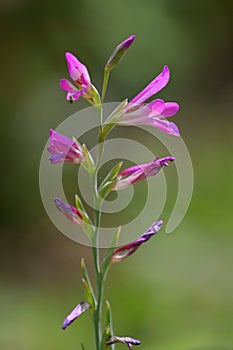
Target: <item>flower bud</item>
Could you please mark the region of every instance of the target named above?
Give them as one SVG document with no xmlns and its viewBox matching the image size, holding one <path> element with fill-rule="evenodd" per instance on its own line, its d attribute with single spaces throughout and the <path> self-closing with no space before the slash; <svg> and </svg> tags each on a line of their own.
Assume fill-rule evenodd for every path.
<svg viewBox="0 0 233 350">
<path fill-rule="evenodd" d="M 132 35 L 119 44 L 114 50 L 109 58 L 105 67 L 105 69 L 112 70 L 122 59 L 124 55 L 128 49 L 132 44 L 135 38 L 135 35 Z"/>
</svg>

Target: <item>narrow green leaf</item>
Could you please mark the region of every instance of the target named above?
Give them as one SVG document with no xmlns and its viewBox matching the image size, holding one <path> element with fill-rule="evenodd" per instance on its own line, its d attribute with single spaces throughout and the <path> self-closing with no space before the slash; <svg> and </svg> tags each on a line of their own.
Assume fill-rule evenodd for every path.
<svg viewBox="0 0 233 350">
<path fill-rule="evenodd" d="M 95 235 L 94 231 L 93 224 L 82 203 L 78 195 L 75 195 L 75 203 L 77 210 L 79 210 L 82 216 L 82 220 L 83 222 L 82 227 L 85 232 L 90 240 L 91 243 L 94 233 Z"/>
<path fill-rule="evenodd" d="M 109 194 L 115 185 L 116 181 L 117 180 L 114 180 L 110 181 L 106 183 L 105 184 L 98 192 L 99 192 L 99 196 L 103 199 Z"/>
<path fill-rule="evenodd" d="M 85 158 L 82 162 L 83 163 L 81 163 L 84 167 L 90 174 L 94 174 L 95 170 L 95 164 L 93 159 L 85 144 L 83 144 L 82 147 Z"/>
<path fill-rule="evenodd" d="M 106 195 L 111 191 L 115 184 L 117 176 L 123 163 L 122 161 L 121 161 L 114 166 L 107 175 L 99 187 L 98 191 L 101 198 L 105 198 Z"/>
<path fill-rule="evenodd" d="M 74 137 L 72 137 L 72 140 L 76 143 L 81 147 L 81 146 L 78 140 Z"/>
<path fill-rule="evenodd" d="M 128 99 L 126 99 L 122 101 L 109 116 L 104 123 L 102 132 L 101 137 L 102 140 L 104 140 L 108 133 L 115 127 L 116 123 L 121 117 L 125 112 L 124 113 L 124 108 L 126 107 L 128 103 Z"/>
<path fill-rule="evenodd" d="M 86 297 L 88 302 L 91 306 L 93 312 L 95 309 L 96 301 L 92 286 L 89 278 L 85 264 L 84 259 L 82 259 L 81 262 L 82 280 L 82 282 L 84 286 L 86 293 Z"/>
<path fill-rule="evenodd" d="M 114 128 L 116 124 L 114 123 L 107 123 L 109 124 L 105 124 L 103 127 L 103 129 L 101 133 L 101 140 L 104 140 L 110 131 Z"/>
<path fill-rule="evenodd" d="M 108 125 L 106 124 L 112 121 L 112 120 L 120 118 L 119 117 L 121 112 L 124 110 L 128 103 L 128 99 L 124 99 L 113 111 L 106 120 L 104 125 Z"/>
<path fill-rule="evenodd" d="M 77 194 L 76 196 L 75 194 L 75 202 L 77 210 L 81 211 L 80 212 L 83 216 L 83 221 L 88 224 L 92 226 L 92 223 L 80 199 Z"/>
<path fill-rule="evenodd" d="M 110 304 L 107 300 L 106 303 L 107 310 L 106 315 L 106 321 L 105 332 L 108 338 L 113 332 L 112 331 L 112 323 L 111 308 Z"/>
<path fill-rule="evenodd" d="M 103 87 L 102 86 L 101 102 L 103 105 L 105 97 L 107 89 L 107 88 L 109 77 L 110 70 L 108 68 L 106 69 L 105 67 L 104 72 Z"/>
<path fill-rule="evenodd" d="M 121 162 L 117 163 L 110 171 L 107 175 L 103 182 L 111 181 L 112 180 L 116 178 L 118 174 L 123 163 L 122 160 Z"/>
<path fill-rule="evenodd" d="M 102 349 L 105 349 L 106 347 L 106 343 L 107 341 L 113 333 L 112 319 L 110 302 L 106 301 L 106 307 L 107 309 L 106 314 L 106 318 L 105 327 L 102 339 Z M 111 347 L 112 350 L 114 350 L 116 345 L 112 344 Z"/>
<path fill-rule="evenodd" d="M 82 283 L 84 287 L 85 292 L 85 296 L 87 300 L 88 303 L 90 304 L 92 312 L 94 311 L 94 305 L 95 305 L 93 297 L 91 293 L 91 292 L 90 288 L 86 280 L 82 278 Z"/>
<path fill-rule="evenodd" d="M 76 193 L 75 196 L 75 200 L 76 208 L 81 211 L 84 212 L 85 212 L 85 209 L 78 195 Z"/>
<path fill-rule="evenodd" d="M 91 85 L 92 87 L 92 95 L 90 99 L 88 99 L 91 104 L 95 106 L 99 106 L 101 102 L 98 90 L 97 90 L 93 84 Z"/>
</svg>

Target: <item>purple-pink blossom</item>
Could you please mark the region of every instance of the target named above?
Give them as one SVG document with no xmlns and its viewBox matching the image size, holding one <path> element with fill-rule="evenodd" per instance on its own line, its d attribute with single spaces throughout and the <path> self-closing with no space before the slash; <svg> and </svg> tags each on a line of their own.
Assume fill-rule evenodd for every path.
<svg viewBox="0 0 233 350">
<path fill-rule="evenodd" d="M 79 210 L 72 206 L 63 202 L 62 200 L 58 198 L 54 198 L 54 203 L 58 210 L 64 214 L 69 220 L 77 224 L 82 224 L 83 222 L 83 215 Z"/>
<path fill-rule="evenodd" d="M 60 81 L 60 85 L 61 89 L 67 92 L 67 97 L 66 95 L 67 100 L 72 102 L 73 101 L 77 100 L 79 97 L 84 96 L 82 97 L 87 98 L 91 97 L 93 88 L 91 82 L 90 76 L 88 71 L 85 65 L 80 62 L 74 55 L 66 51 L 65 56 L 67 62 L 69 74 L 75 85 L 71 84 L 67 79 L 61 79 Z"/>
<path fill-rule="evenodd" d="M 76 320 L 79 316 L 90 308 L 90 304 L 84 301 L 85 302 L 82 302 L 75 307 L 64 320 L 62 327 L 63 330 L 65 330 L 70 324 Z"/>
<path fill-rule="evenodd" d="M 147 229 L 145 233 L 142 234 L 139 238 L 134 241 L 119 248 L 112 254 L 111 261 L 113 263 L 121 261 L 126 258 L 133 254 L 143 243 L 147 241 L 154 235 L 159 231 L 162 226 L 163 222 L 162 220 L 161 220 L 154 223 Z"/>
<path fill-rule="evenodd" d="M 84 158 L 83 150 L 79 144 L 68 138 L 67 137 L 62 135 L 51 129 L 50 130 L 50 139 L 49 137 L 50 144 L 48 147 L 48 151 L 52 154 L 49 158 L 52 164 L 55 164 L 63 162 L 80 163 L 81 163 Z"/>
<path fill-rule="evenodd" d="M 147 100 L 158 92 L 166 86 L 169 81 L 170 77 L 170 72 L 168 67 L 164 66 L 163 71 L 137 95 L 131 100 L 125 108 L 125 111 L 121 117 L 117 121 L 118 124 L 127 125 L 148 125 L 160 129 L 166 133 L 171 134 L 175 136 L 180 136 L 179 131 L 177 125 L 163 118 L 170 117 L 174 115 L 178 112 L 179 108 L 179 104 L 175 102 L 165 102 L 160 99 L 156 99 L 148 103 L 144 102 Z"/>
<path fill-rule="evenodd" d="M 112 190 L 121 190 L 126 188 L 131 185 L 148 177 L 156 175 L 160 171 L 163 166 L 169 166 L 169 162 L 173 161 L 176 159 L 174 157 L 168 156 L 169 157 L 160 158 L 160 160 L 157 156 L 152 162 L 147 163 L 133 166 L 126 169 L 119 173 L 117 177 L 115 185 Z"/>
</svg>

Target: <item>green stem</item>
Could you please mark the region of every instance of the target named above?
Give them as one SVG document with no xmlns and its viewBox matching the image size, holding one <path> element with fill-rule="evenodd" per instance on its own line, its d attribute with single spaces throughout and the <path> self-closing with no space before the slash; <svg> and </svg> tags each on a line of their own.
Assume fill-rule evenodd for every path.
<svg viewBox="0 0 233 350">
<path fill-rule="evenodd" d="M 96 165 L 96 169 L 94 174 L 92 178 L 93 191 L 94 197 L 94 215 L 95 235 L 93 245 L 92 243 L 93 249 L 93 256 L 96 275 L 96 290 L 97 300 L 94 313 L 94 319 L 93 317 L 95 335 L 96 347 L 97 350 L 101 350 L 102 330 L 101 319 L 102 307 L 103 285 L 103 280 L 100 268 L 99 235 L 101 219 L 101 199 L 98 193 L 98 172 L 100 163 L 102 158 L 104 141 L 103 139 L 102 142 L 99 142 L 98 149 L 98 155 Z M 102 105 L 97 107 L 98 109 L 100 123 L 99 138 L 101 138 L 102 131 L 103 117 L 103 112 Z"/>
<path fill-rule="evenodd" d="M 94 312 L 93 320 L 94 326 L 95 340 L 96 346 L 96 350 L 100 350 L 101 334 L 100 335 L 99 322 L 99 313 L 97 311 L 97 304 Z M 95 255 L 93 254 L 94 259 L 95 259 Z M 98 304 L 98 299 L 97 302 Z"/>
<path fill-rule="evenodd" d="M 98 198 L 97 185 L 97 170 L 94 175 L 93 182 L 94 201 L 95 209 L 94 213 L 95 235 L 94 240 L 92 243 L 93 256 L 96 276 L 96 288 L 97 300 L 94 312 L 94 316 L 93 320 L 94 324 L 95 339 L 96 343 L 96 350 L 100 350 L 101 338 L 101 298 L 102 293 L 100 293 L 100 290 L 102 290 L 102 284 L 100 271 L 100 267 L 99 246 L 98 248 L 99 240 L 99 229 L 101 217 L 101 210 Z"/>
<path fill-rule="evenodd" d="M 105 68 L 104 73 L 103 85 L 102 90 L 101 100 L 101 104 L 103 104 L 105 97 L 107 89 L 108 82 L 109 78 L 109 73 L 110 73 L 109 69 Z"/>
<path fill-rule="evenodd" d="M 98 148 L 98 152 L 96 164 L 96 181 L 97 179 L 97 175 L 99 168 L 100 163 L 102 158 L 103 152 L 104 143 L 103 132 L 103 108 L 102 104 L 97 106 L 99 118 L 100 125 L 99 128 Z"/>
</svg>

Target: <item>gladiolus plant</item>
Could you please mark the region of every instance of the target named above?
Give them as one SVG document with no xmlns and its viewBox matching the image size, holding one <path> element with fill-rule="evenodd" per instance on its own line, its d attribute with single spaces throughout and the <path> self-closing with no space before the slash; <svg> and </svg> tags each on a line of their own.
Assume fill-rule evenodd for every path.
<svg viewBox="0 0 233 350">
<path fill-rule="evenodd" d="M 118 125 L 146 125 L 154 127 L 174 136 L 179 136 L 178 126 L 166 119 L 176 114 L 179 109 L 178 102 L 165 102 L 159 98 L 148 102 L 146 101 L 166 86 L 170 78 L 169 68 L 165 65 L 161 73 L 157 76 L 140 92 L 129 102 L 125 98 L 103 123 L 103 105 L 108 83 L 109 75 L 113 68 L 118 65 L 135 39 L 134 35 L 127 38 L 116 47 L 105 65 L 102 91 L 100 95 L 92 83 L 87 67 L 82 63 L 71 53 L 67 52 L 65 56 L 71 81 L 63 78 L 60 82 L 60 88 L 66 92 L 66 99 L 70 102 L 76 101 L 81 97 L 96 108 L 99 118 L 99 133 L 98 156 L 95 161 L 85 145 L 80 144 L 75 138 L 71 139 L 51 129 L 48 150 L 50 154 L 49 160 L 54 167 L 57 163 L 70 162 L 72 167 L 76 164 L 83 166 L 92 183 L 93 196 L 95 203 L 91 220 L 80 198 L 75 194 L 75 206 L 65 202 L 58 198 L 54 198 L 54 203 L 57 208 L 67 219 L 80 226 L 87 236 L 92 247 L 96 278 L 94 283 L 90 281 L 84 259 L 81 260 L 82 281 L 85 293 L 85 300 L 78 302 L 77 306 L 65 317 L 62 327 L 64 330 L 85 312 L 90 312 L 92 316 L 96 350 L 103 350 L 109 347 L 113 349 L 116 343 L 123 343 L 130 349 L 142 342 L 128 336 L 115 335 L 113 330 L 110 303 L 106 300 L 106 323 L 102 321 L 104 283 L 111 264 L 122 261 L 136 252 L 143 244 L 151 239 L 161 228 L 163 224 L 162 220 L 156 221 L 143 233 L 138 235 L 137 239 L 121 247 L 117 247 L 121 227 L 117 228 L 113 238 L 112 245 L 107 249 L 104 257 L 100 260 L 100 249 L 98 245 L 100 231 L 102 202 L 111 191 L 122 190 L 159 173 L 162 167 L 168 167 L 170 162 L 175 162 L 175 158 L 169 155 L 162 158 L 157 157 L 151 162 L 124 168 L 123 161 L 115 164 L 100 185 L 97 180 L 104 149 L 104 143 L 109 132 Z"/>
</svg>

